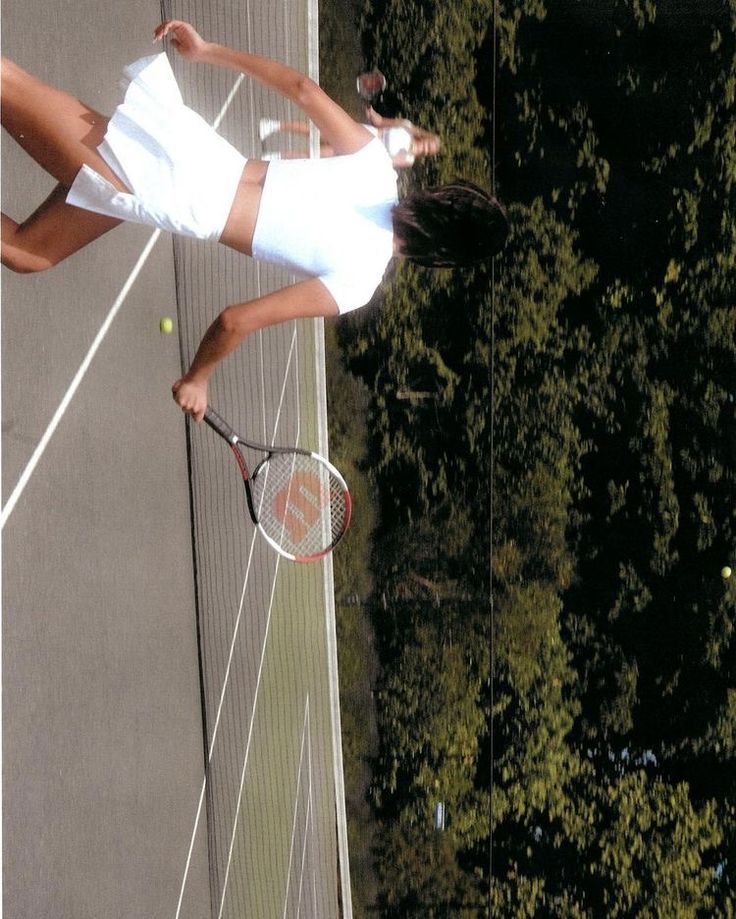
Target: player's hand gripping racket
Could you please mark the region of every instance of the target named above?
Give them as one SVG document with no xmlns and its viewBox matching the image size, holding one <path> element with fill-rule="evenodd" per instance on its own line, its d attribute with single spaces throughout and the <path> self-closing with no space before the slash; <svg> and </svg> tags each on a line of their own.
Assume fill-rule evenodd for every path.
<svg viewBox="0 0 736 919">
<path fill-rule="evenodd" d="M 269 544 L 284 557 L 301 562 L 317 561 L 331 551 L 347 530 L 351 515 L 351 498 L 346 484 L 338 470 L 318 454 L 298 448 L 266 446 L 248 441 L 235 432 L 212 408 L 208 407 L 203 420 L 228 442 L 236 458 L 244 483 L 250 516 Z M 240 445 L 265 454 L 251 473 Z"/>
</svg>

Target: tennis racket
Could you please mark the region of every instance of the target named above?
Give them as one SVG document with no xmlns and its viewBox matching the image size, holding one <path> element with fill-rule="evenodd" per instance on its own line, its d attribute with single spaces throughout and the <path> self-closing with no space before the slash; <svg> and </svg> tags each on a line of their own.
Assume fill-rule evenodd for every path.
<svg viewBox="0 0 736 919">
<path fill-rule="evenodd" d="M 230 445 L 237 462 L 245 487 L 248 509 L 253 522 L 270 545 L 283 557 L 297 562 L 311 562 L 321 559 L 333 549 L 347 530 L 351 516 L 351 499 L 346 483 L 337 469 L 320 455 L 304 449 L 263 445 L 248 441 L 240 435 L 209 406 L 203 420 Z M 241 446 L 265 454 L 251 473 Z"/>
</svg>

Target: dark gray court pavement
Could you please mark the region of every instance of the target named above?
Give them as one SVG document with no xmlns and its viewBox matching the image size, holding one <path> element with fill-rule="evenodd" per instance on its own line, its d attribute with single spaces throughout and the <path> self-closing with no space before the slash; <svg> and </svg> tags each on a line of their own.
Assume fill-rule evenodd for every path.
<svg viewBox="0 0 736 919">
<path fill-rule="evenodd" d="M 177 338 L 158 333 L 159 318 L 174 311 L 172 248 L 165 240 L 157 246 L 112 327 L 3 532 L 3 901 L 8 917 L 173 917 L 191 830 L 191 800 L 198 794 L 203 763 L 186 459 L 182 444 L 182 421 L 166 396 L 179 371 Z M 125 225 L 51 272 L 26 278 L 2 271 L 2 365 L 3 499 L 5 503 L 152 231 Z M 107 114 L 115 104 L 119 68 L 144 52 L 158 13 L 154 4 L 137 1 L 108 6 L 109 18 L 90 0 L 45 5 L 6 0 L 2 8 L 3 52 L 43 80 L 66 89 Z M 19 220 L 31 212 L 54 184 L 4 135 L 2 187 L 3 209 Z M 200 919 L 210 910 L 205 832 L 198 839 L 185 915 Z"/>
<path fill-rule="evenodd" d="M 208 787 L 206 812 L 197 825 L 195 819 L 230 633 L 220 621 L 202 627 L 223 630 L 222 650 L 213 639 L 204 658 L 208 739 L 204 739 L 194 599 L 206 605 L 224 582 L 237 601 L 242 590 L 243 541 L 202 536 L 202 528 L 218 528 L 208 508 L 233 486 L 221 470 L 209 485 L 214 454 L 223 446 L 194 431 L 193 460 L 202 475 L 193 483 L 199 583 L 194 580 L 190 492 L 184 422 L 168 393 L 180 370 L 179 339 L 158 333 L 160 316 L 177 316 L 174 251 L 170 238 L 162 236 L 133 286 L 3 530 L 3 900 L 5 915 L 14 919 L 175 916 L 181 887 L 185 888 L 179 915 L 201 919 L 218 908 L 231 827 L 213 827 L 219 793 L 230 811 L 237 789 L 241 761 L 221 770 L 220 786 Z M 294 843 L 278 860 L 312 871 L 310 901 L 299 904 L 302 877 L 273 880 L 288 915 L 336 916 L 335 811 L 331 751 L 316 751 L 312 768 L 310 733 L 328 731 L 326 660 L 298 635 L 320 685 L 301 685 L 287 704 L 273 680 L 254 687 L 261 639 L 292 632 L 269 612 L 274 596 L 291 622 L 310 605 L 319 632 L 324 582 L 321 570 L 302 581 L 291 571 L 278 583 L 275 560 L 258 546 L 247 592 L 256 594 L 243 638 L 252 660 L 238 665 L 247 672 L 236 700 L 238 730 L 256 739 L 263 719 L 263 741 L 251 755 L 254 762 L 293 747 L 285 788 L 246 783 L 243 803 L 269 820 L 269 808 L 285 811 Z M 47 274 L 21 277 L 2 270 L 2 492 L 5 505 L 152 231 L 126 224 Z M 152 50 L 149 37 L 160 16 L 158 5 L 137 0 L 103 6 L 89 0 L 66 0 L 51 5 L 7 0 L 2 5 L 3 52 L 42 79 L 73 93 L 106 114 L 115 104 L 121 66 Z M 183 2 L 174 12 L 216 32 L 238 31 L 238 41 L 275 39 L 272 53 L 288 59 L 304 46 L 305 20 L 279 22 L 275 6 L 255 0 L 234 27 L 231 12 L 198 12 Z M 47 195 L 54 183 L 4 135 L 2 153 L 2 210 L 21 220 Z M 287 354 L 289 331 L 265 342 L 265 375 L 254 350 L 246 373 L 238 363 L 215 384 L 219 407 L 228 407 L 245 386 L 256 387 L 269 419 L 279 395 L 277 374 L 269 383 L 270 347 Z M 213 290 L 198 299 L 201 315 L 180 314 L 185 355 L 234 287 L 258 291 L 280 280 L 253 268 L 237 283 L 216 265 Z M 259 842 L 241 824 L 235 853 L 266 889 L 270 882 Z M 231 882 L 226 915 L 265 919 L 271 908 L 248 906 L 250 881 Z M 212 256 L 178 251 L 179 285 L 194 284 L 187 265 Z M 208 117 L 218 108 L 205 80 L 192 88 Z M 315 378 L 308 354 L 296 372 L 306 381 Z M 286 741 L 267 733 L 277 711 Z M 250 90 L 237 105 L 265 104 L 261 95 Z M 272 796 L 274 805 L 247 803 L 250 797 Z M 298 425 L 292 398 L 286 427 Z M 260 692 L 266 714 L 252 714 Z"/>
</svg>

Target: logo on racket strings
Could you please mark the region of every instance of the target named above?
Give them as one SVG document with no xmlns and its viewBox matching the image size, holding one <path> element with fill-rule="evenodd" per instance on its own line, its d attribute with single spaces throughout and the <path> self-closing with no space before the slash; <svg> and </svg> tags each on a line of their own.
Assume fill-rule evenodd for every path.
<svg viewBox="0 0 736 919">
<path fill-rule="evenodd" d="M 299 471 L 293 475 L 288 486 L 279 491 L 274 497 L 272 505 L 274 515 L 282 523 L 290 538 L 296 544 L 301 543 L 322 516 L 322 510 L 329 502 L 329 491 L 316 475 Z"/>
</svg>

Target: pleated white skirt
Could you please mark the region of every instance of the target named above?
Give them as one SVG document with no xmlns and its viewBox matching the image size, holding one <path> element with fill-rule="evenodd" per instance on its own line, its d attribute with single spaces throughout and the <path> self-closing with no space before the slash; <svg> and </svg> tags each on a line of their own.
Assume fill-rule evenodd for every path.
<svg viewBox="0 0 736 919">
<path fill-rule="evenodd" d="M 78 173 L 67 197 L 67 202 L 78 207 L 121 219 L 150 225 L 170 232 L 202 239 L 218 240 L 224 228 L 247 160 L 197 114 L 185 105 L 166 55 L 159 54 L 143 58 L 127 66 L 121 84 L 124 91 L 123 102 L 116 108 L 98 152 L 131 193 L 122 193 L 86 164 Z"/>
</svg>

